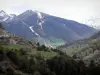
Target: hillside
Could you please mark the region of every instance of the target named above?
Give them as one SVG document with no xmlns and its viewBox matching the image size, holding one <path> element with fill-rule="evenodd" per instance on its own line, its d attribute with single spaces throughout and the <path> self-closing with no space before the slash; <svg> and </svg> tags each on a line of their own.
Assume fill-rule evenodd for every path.
<svg viewBox="0 0 100 75">
<path fill-rule="evenodd" d="M 77 41 L 68 45 L 67 44 L 58 48 L 59 49 L 60 49 L 67 54 L 71 56 L 74 56 L 78 58 L 76 59 L 83 59 L 85 61 L 89 61 L 94 60 L 96 62 L 100 62 L 100 57 L 99 59 L 100 53 L 100 32 L 99 32 L 95 34 L 94 35 L 87 39 Z"/>
<path fill-rule="evenodd" d="M 56 49 L 49 48 L 43 45 L 41 45 L 38 43 L 36 44 L 26 40 L 24 38 L 20 37 L 16 37 L 16 36 L 9 33 L 3 29 L 1 25 L 0 27 L 0 32 L 1 34 L 0 35 L 4 35 L 1 37 L 0 38 L 0 75 L 63 75 L 94 75 L 99 75 L 100 73 L 100 68 L 99 64 L 95 64 L 92 60 L 88 65 L 88 66 L 81 60 L 74 60 L 72 57 L 65 55 L 66 54 Z"/>
<path fill-rule="evenodd" d="M 95 64 L 92 60 L 88 66 L 86 65 L 85 64 L 82 60 L 78 60 L 78 61 L 75 60 L 69 56 L 66 55 L 58 50 L 56 50 L 54 49 L 51 53 L 51 50 L 44 46 L 42 45 L 41 47 L 38 43 L 37 45 L 37 48 L 36 47 L 32 48 L 32 51 L 30 49 L 24 50 L 26 49 L 19 49 L 13 48 L 13 49 L 2 47 L 2 45 L 0 45 L 0 75 L 63 75 L 61 74 L 66 75 L 93 75 L 93 74 L 98 75 L 100 74 L 100 68 L 99 64 Z M 36 51 L 39 52 L 34 55 L 35 52 Z M 33 48 L 34 49 L 37 49 L 34 52 Z M 54 53 L 55 53 L 57 54 L 53 56 Z M 49 54 L 49 57 L 46 57 L 48 56 Z M 44 55 L 43 53 L 44 51 Z M 45 54 L 46 56 L 44 56 Z"/>
<path fill-rule="evenodd" d="M 43 55 L 44 57 L 48 58 L 49 57 L 53 57 L 51 56 L 58 54 L 55 52 L 50 50 L 50 52 L 49 49 L 51 49 L 51 48 L 47 48 L 43 45 L 38 44 L 38 46 L 36 43 L 29 41 L 22 37 L 19 37 L 7 32 L 2 26 L 0 23 L 1 28 L 0 29 L 0 46 L 1 46 L 8 49 L 14 49 L 18 50 L 21 49 L 25 49 L 26 51 L 30 51 L 30 54 L 38 54 L 38 53 Z M 48 49 L 48 50 L 48 51 L 44 51 L 46 49 Z M 44 50 L 42 49 L 43 47 L 44 49 Z"/>
<path fill-rule="evenodd" d="M 11 74 L 18 75 L 28 75 L 27 73 L 23 73 L 19 68 L 20 64 L 19 67 L 17 63 L 24 63 L 19 61 L 21 61 L 25 59 L 26 57 L 26 56 L 31 58 L 33 56 L 38 58 L 39 56 L 41 60 L 43 57 L 45 61 L 46 60 L 54 57 L 55 56 L 59 55 L 60 52 L 54 51 L 53 49 L 49 48 L 46 47 L 46 46 L 34 43 L 33 43 L 30 41 L 23 39 L 25 38 L 19 37 L 18 37 L 12 34 L 7 32 L 2 26 L 2 24 L 0 24 L 0 75 L 1 75 L 1 73 L 4 75 L 7 73 L 7 75 Z M 28 59 L 25 60 L 28 61 Z M 25 66 L 27 66 L 26 64 Z M 19 57 L 16 57 L 17 56 Z"/>
</svg>

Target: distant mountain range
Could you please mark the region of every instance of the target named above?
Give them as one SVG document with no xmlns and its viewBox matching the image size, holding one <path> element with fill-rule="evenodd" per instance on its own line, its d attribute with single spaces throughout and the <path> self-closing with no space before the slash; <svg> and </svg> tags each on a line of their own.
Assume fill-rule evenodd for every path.
<svg viewBox="0 0 100 75">
<path fill-rule="evenodd" d="M 15 35 L 24 37 L 29 40 L 34 40 L 40 42 L 42 44 L 44 44 L 48 46 L 48 45 L 51 46 L 58 46 L 66 43 L 73 42 L 73 41 L 85 38 L 87 38 L 96 32 L 97 30 L 84 24 L 79 23 L 72 20 L 69 20 L 53 16 L 37 11 L 28 10 L 26 11 L 21 14 L 17 16 L 15 14 L 11 14 L 9 15 L 3 11 L 0 11 L 0 21 L 3 25 L 5 29 L 11 33 L 15 34 Z"/>
</svg>

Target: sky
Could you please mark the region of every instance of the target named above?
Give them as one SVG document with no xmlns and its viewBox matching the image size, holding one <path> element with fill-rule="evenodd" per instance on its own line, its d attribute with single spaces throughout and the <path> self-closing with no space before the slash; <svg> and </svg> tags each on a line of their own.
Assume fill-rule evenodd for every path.
<svg viewBox="0 0 100 75">
<path fill-rule="evenodd" d="M 52 15 L 68 19 L 73 20 L 80 22 L 81 22 L 86 19 L 93 18 L 100 18 L 100 0 L 0 0 L 0 10 L 3 10 L 9 14 L 19 14 L 27 10 L 33 10 L 33 11 L 35 10 L 46 13 Z"/>
</svg>

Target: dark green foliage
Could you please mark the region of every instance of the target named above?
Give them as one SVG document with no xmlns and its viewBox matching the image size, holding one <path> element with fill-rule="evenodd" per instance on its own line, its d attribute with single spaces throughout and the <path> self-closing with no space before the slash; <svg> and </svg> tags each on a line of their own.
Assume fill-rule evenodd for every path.
<svg viewBox="0 0 100 75">
<path fill-rule="evenodd" d="M 44 45 L 39 46 L 41 45 L 38 43 L 37 44 L 38 47 L 37 48 L 38 51 L 49 51 L 49 48 Z"/>
<path fill-rule="evenodd" d="M 36 44 L 39 48 L 40 44 L 39 43 Z"/>
<path fill-rule="evenodd" d="M 72 57 L 73 59 L 77 59 L 78 58 L 77 55 L 74 54 Z"/>
<path fill-rule="evenodd" d="M 56 49 L 51 49 L 51 50 L 60 54 L 61 55 L 67 55 L 65 53 L 60 50 Z"/>
<path fill-rule="evenodd" d="M 1 23 L 0 24 L 0 28 L 3 29 L 4 29 Z"/>
<path fill-rule="evenodd" d="M 21 55 L 27 55 L 28 50 L 27 50 L 23 48 L 22 48 L 18 51 L 20 51 Z"/>
<path fill-rule="evenodd" d="M 0 60 L 1 62 L 6 60 L 6 61 L 10 62 L 11 60 L 12 64 L 9 63 L 7 64 L 11 66 L 9 67 L 8 65 L 8 67 L 5 72 L 1 72 L 3 71 L 1 65 L 0 68 L 0 74 L 3 73 L 5 73 L 2 75 L 16 75 L 15 71 L 19 71 L 17 72 L 19 73 L 21 72 L 26 74 L 29 75 L 100 75 L 100 65 L 95 63 L 94 61 L 91 61 L 89 66 L 86 66 L 84 62 L 82 60 L 78 60 L 76 61 L 72 58 L 64 54 L 62 54 L 58 56 L 56 56 L 50 59 L 45 60 L 42 56 L 38 54 L 37 56 L 32 55 L 28 55 L 27 51 L 26 51 L 23 49 L 18 50 L 12 49 L 13 50 L 8 50 L 2 47 L 0 47 L 0 58 L 2 57 L 4 59 L 0 59 Z M 45 48 L 43 45 L 42 48 Z M 72 56 L 75 57 L 76 59 L 76 56 Z M 20 74 L 16 74 L 19 75 L 20 75 Z"/>
<path fill-rule="evenodd" d="M 74 73 L 76 73 L 74 69 L 77 68 L 77 65 L 74 60 L 68 57 L 64 56 L 59 56 L 61 57 L 56 57 L 50 60 L 47 60 L 47 62 L 51 71 L 55 73 L 57 74 L 55 75 L 63 75 L 61 74 L 66 75 L 78 75 Z"/>
<path fill-rule="evenodd" d="M 6 53 L 8 54 L 7 55 L 11 60 L 13 62 L 15 63 L 13 64 L 20 65 L 20 61 L 16 53 L 17 52 L 10 51 Z"/>
<path fill-rule="evenodd" d="M 89 70 L 88 71 L 90 75 L 100 75 L 100 65 L 98 64 L 97 66 L 96 64 L 92 59 L 89 66 Z"/>
<path fill-rule="evenodd" d="M 5 56 L 4 52 L 4 49 L 1 45 L 0 47 L 0 61 L 4 60 L 4 54 Z"/>
</svg>

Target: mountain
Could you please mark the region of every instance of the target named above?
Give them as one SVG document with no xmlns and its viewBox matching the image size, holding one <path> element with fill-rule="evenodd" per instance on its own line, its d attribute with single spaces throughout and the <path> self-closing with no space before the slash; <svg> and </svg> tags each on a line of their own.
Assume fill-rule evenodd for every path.
<svg viewBox="0 0 100 75">
<path fill-rule="evenodd" d="M 46 45 L 53 46 L 51 45 L 56 46 L 61 45 L 67 42 L 67 43 L 72 42 L 76 40 L 83 39 L 83 38 L 87 38 L 93 34 L 93 33 L 97 31 L 95 29 L 84 24 L 80 24 L 80 23 L 74 21 L 61 18 L 53 16 L 37 11 L 28 10 L 10 20 L 6 20 L 2 22 L 5 29 L 10 32 L 18 36 L 20 36 L 24 37 L 29 40 L 33 40 L 37 41 Z"/>
<path fill-rule="evenodd" d="M 2 10 L 0 12 L 0 22 L 3 22 L 11 20 L 16 16 L 15 14 L 11 14 L 9 15 L 5 12 Z"/>
</svg>

